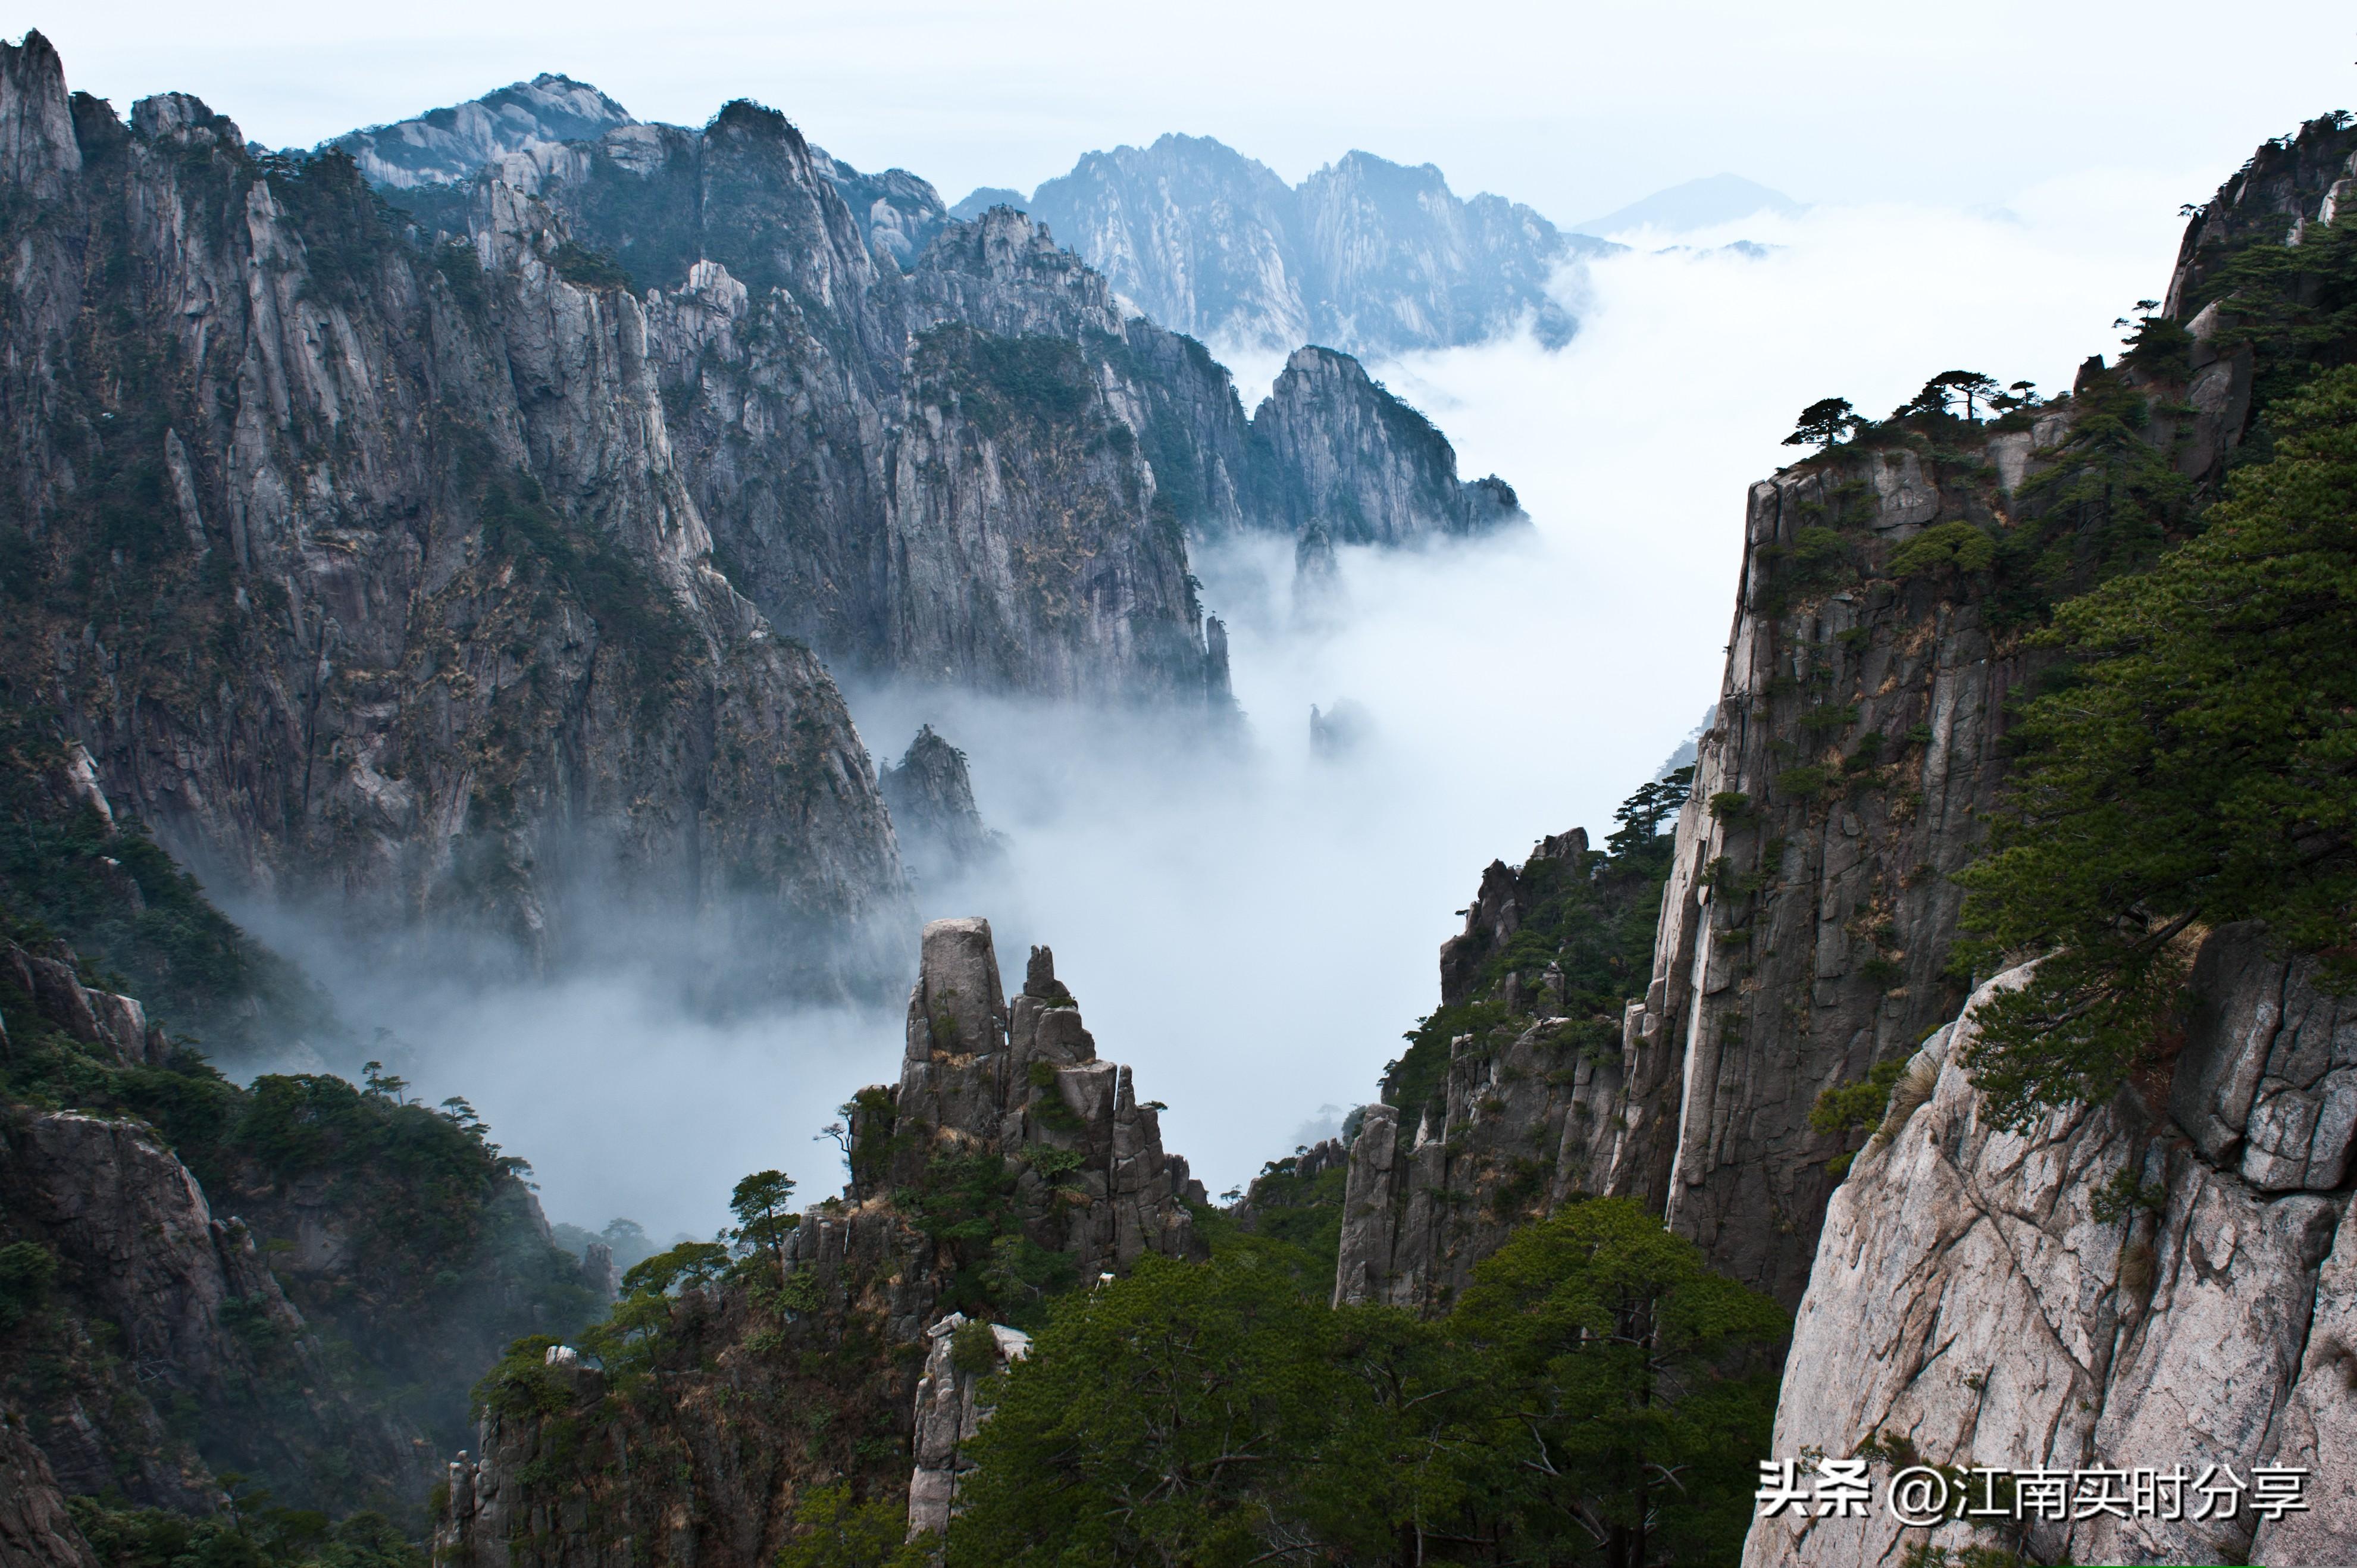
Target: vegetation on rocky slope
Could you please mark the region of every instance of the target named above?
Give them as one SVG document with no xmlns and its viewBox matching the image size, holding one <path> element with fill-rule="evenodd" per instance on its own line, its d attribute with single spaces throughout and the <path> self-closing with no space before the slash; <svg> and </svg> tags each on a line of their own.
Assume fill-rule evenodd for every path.
<svg viewBox="0 0 2357 1568">
<path fill-rule="evenodd" d="M 1244 1237 L 1206 1265 L 1146 1260 L 1129 1279 L 1060 1302 L 1028 1360 L 1014 1369 L 973 1452 L 979 1463 L 946 1540 L 950 1564 L 1154 1561 L 1239 1565 L 1264 1561 L 1641 1563 L 1724 1559 L 1741 1540 L 1774 1401 L 1773 1355 L 1786 1321 L 1773 1304 L 1708 1271 L 1695 1250 L 1634 1203 L 1599 1198 L 1517 1231 L 1444 1318 L 1386 1306 L 1328 1307 L 1276 1249 Z"/>
<path fill-rule="evenodd" d="M 573 1257 L 552 1245 L 521 1173 L 462 1101 L 431 1108 L 408 1101 L 401 1079 L 377 1075 L 363 1088 L 328 1075 L 264 1075 L 242 1089 L 207 1062 L 190 1017 L 249 1043 L 258 1019 L 280 1040 L 293 1026 L 333 1023 L 300 974 L 244 936 L 139 828 L 71 787 L 72 754 L 52 736 L 14 711 L 0 713 L 0 943 L 67 968 L 85 988 L 144 995 L 169 1044 L 126 1043 L 135 1060 L 59 1023 L 58 997 L 27 994 L 15 963 L 0 963 L 0 1187 L 11 1196 L 0 1217 L 0 1399 L 21 1409 L 37 1427 L 105 1411 L 91 1430 L 120 1476 L 182 1455 L 197 1475 L 242 1473 L 294 1508 L 343 1509 L 367 1505 L 409 1518 L 424 1499 L 382 1471 L 371 1428 L 419 1434 L 427 1455 L 402 1456 L 411 1467 L 468 1440 L 468 1389 L 497 1349 L 527 1326 L 570 1328 L 597 1305 Z M 52 1168 L 28 1126 L 59 1112 L 81 1112 L 144 1130 L 199 1184 L 215 1219 L 241 1225 L 318 1348 L 314 1357 L 290 1342 L 290 1327 L 260 1300 L 234 1299 L 222 1309 L 228 1359 L 251 1378 L 161 1395 L 124 1356 L 131 1336 L 90 1270 L 114 1238 L 53 1235 L 38 1218 L 46 1194 L 137 1175 Z M 123 1524 L 125 1553 L 164 1552 L 161 1524 Z M 299 1520 L 269 1528 L 316 1546 L 311 1525 Z M 118 1495 L 141 1501 L 141 1483 Z"/>
<path fill-rule="evenodd" d="M 1598 1048 L 1617 1043 L 1620 1015 L 1629 1000 L 1645 990 L 1663 884 L 1670 867 L 1672 837 L 1660 830 L 1678 811 L 1693 774 L 1689 768 L 1641 786 L 1615 811 L 1617 828 L 1600 852 L 1579 846 L 1560 858 L 1535 854 L 1517 875 L 1518 924 L 1508 940 L 1483 948 L 1469 983 L 1405 1035 L 1409 1048 L 1385 1068 L 1381 1097 L 1403 1112 L 1403 1125 L 1411 1125 L 1443 1093 L 1452 1038 L 1465 1034 L 1526 1026 L 1538 998 L 1537 979 L 1551 965 L 1562 972 L 1562 993 L 1551 1004 L 1571 1021 L 1566 1044 Z M 1523 976 L 1512 998 L 1506 994 L 1506 978 Z"/>
<path fill-rule="evenodd" d="M 2260 918 L 2287 950 L 2323 955 L 2327 983 L 2357 985 L 2350 944 L 2357 920 L 2357 679 L 2349 654 L 2357 626 L 2357 368 L 2331 371 L 2269 409 L 2272 456 L 2238 471 L 2203 532 L 2142 574 L 2121 578 L 2061 607 L 2049 640 L 2072 658 L 2073 680 L 2024 712 L 2010 814 L 1996 824 L 1991 855 L 1963 878 L 1975 895 L 1965 912 L 1985 950 L 2056 950 L 2028 985 L 1984 1008 L 1981 1038 L 1968 1058 L 2000 1124 L 2023 1125 L 2052 1106 L 2106 1096 L 2158 1041 L 2185 976 L 2189 930 Z"/>
</svg>

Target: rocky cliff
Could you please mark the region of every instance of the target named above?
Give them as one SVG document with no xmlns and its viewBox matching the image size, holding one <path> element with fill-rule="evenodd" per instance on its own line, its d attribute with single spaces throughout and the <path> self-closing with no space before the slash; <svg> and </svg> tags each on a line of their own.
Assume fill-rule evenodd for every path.
<svg viewBox="0 0 2357 1568">
<path fill-rule="evenodd" d="M 1547 290 L 1555 273 L 1580 256 L 1616 248 L 1598 241 L 1564 233 L 1530 209 L 1488 194 L 1458 199 L 1434 166 L 1408 167 L 1355 150 L 1292 188 L 1268 168 L 1209 138 L 1165 134 L 1146 149 L 1128 146 L 1086 155 L 1070 174 L 1041 185 L 1026 205 L 1157 322 L 1216 342 L 1284 350 L 1316 342 L 1355 353 L 1383 354 L 1484 341 L 1527 325 L 1550 348 L 1567 340 L 1576 324 Z"/>
<path fill-rule="evenodd" d="M 2027 637 L 2055 602 L 2185 536 L 2277 389 L 2349 349 L 2347 227 L 2317 232 L 2318 217 L 2344 200 L 2357 129 L 2327 118 L 2267 148 L 2191 222 L 2169 305 L 2144 320 L 2116 366 L 2091 359 L 2067 397 L 2020 399 L 1986 419 L 1938 381 L 1888 419 L 1751 489 L 1738 597 L 1715 724 L 1704 736 L 1672 844 L 1647 987 L 1629 1003 L 1617 1042 L 1545 1077 L 1533 1047 L 1468 1037 L 1469 1080 L 1434 1121 L 1373 1108 L 1354 1153 L 1342 1247 L 1346 1291 L 1377 1299 L 1422 1299 L 1495 1241 L 1433 1219 L 1482 1200 L 1506 1148 L 1532 1165 L 1531 1190 L 1642 1197 L 1722 1268 L 1792 1304 L 1800 1301 L 1849 1140 L 1809 1123 L 1818 1093 L 1905 1055 L 1962 1005 L 1970 976 L 1950 961 L 1963 893 L 1949 878 L 1975 858 L 2006 779 L 2007 701 L 2059 677 Z M 1494 1104 L 1487 1165 L 1455 1158 Z"/>
<path fill-rule="evenodd" d="M 98 1560 L 68 1513 L 65 1501 L 45 1456 L 11 1418 L 0 1414 L 0 1562 L 11 1568 L 98 1568 Z"/>
<path fill-rule="evenodd" d="M 1034 1322 L 1049 1296 L 1125 1270 L 1144 1255 L 1200 1256 L 1191 1211 L 1205 1197 L 1181 1159 L 1162 1150 L 1155 1108 L 1135 1100 L 1129 1069 L 1102 1058 L 1046 949 L 1033 949 L 1021 992 L 1006 997 L 987 922 L 955 918 L 927 925 L 899 1080 L 855 1096 L 844 1133 L 851 1179 L 843 1195 L 805 1211 L 777 1260 L 748 1251 L 727 1269 L 627 1296 L 611 1323 L 583 1339 L 605 1358 L 600 1369 L 545 1338 L 525 1340 L 488 1382 L 478 1450 L 453 1465 L 435 1557 L 446 1564 L 690 1563 L 767 1567 L 794 1529 L 794 1509 L 815 1487 L 845 1479 L 897 1506 L 911 1487 L 910 1441 L 923 1424 L 915 1473 L 919 1499 L 948 1504 L 972 1382 L 931 1366 L 952 1354 L 950 1316 Z"/>
<path fill-rule="evenodd" d="M 554 1248 L 529 1189 L 458 1101 L 437 1112 L 401 1102 L 397 1079 L 360 1091 L 334 1079 L 264 1077 L 242 1091 L 222 1079 L 129 998 L 95 984 L 77 954 L 54 940 L 33 948 L 0 940 L 0 1405 L 64 1490 L 199 1515 L 215 1510 L 231 1471 L 267 1487 L 287 1506 L 414 1516 L 438 1449 L 464 1430 L 468 1388 L 502 1344 L 533 1326 L 571 1327 L 603 1300 L 574 1259 Z"/>
<path fill-rule="evenodd" d="M 369 182 L 400 188 L 462 180 L 496 157 L 536 145 L 594 138 L 611 128 L 637 123 L 621 105 L 592 86 L 560 74 L 542 73 L 530 81 L 514 82 L 465 103 L 432 110 L 414 118 L 349 133 L 327 144 L 350 156 Z"/>
<path fill-rule="evenodd" d="M 399 189 L 458 185 L 506 155 L 598 138 L 609 130 L 640 124 L 620 104 L 594 87 L 560 74 L 543 73 L 457 105 L 435 109 L 410 119 L 350 132 L 322 145 L 350 155 L 371 184 Z M 905 267 L 912 263 L 947 215 L 931 185 L 899 168 L 867 175 L 813 147 L 814 164 L 836 188 L 874 245 Z"/>
<path fill-rule="evenodd" d="M 1295 350 L 1254 416 L 1253 431 L 1273 456 L 1286 514 L 1314 521 L 1332 543 L 1399 544 L 1433 537 L 1474 536 L 1523 518 L 1514 490 L 1493 476 L 1469 484 L 1458 482 L 1453 449 L 1426 419 L 1385 392 L 1352 357 L 1313 346 Z"/>
<path fill-rule="evenodd" d="M 996 864 L 1006 854 L 1003 837 L 986 826 L 975 803 L 964 754 L 925 725 L 921 728 L 899 764 L 880 770 L 882 790 L 891 810 L 910 873 L 920 887 L 946 886 L 963 875 Z"/>
<path fill-rule="evenodd" d="M 700 131 L 630 125 L 590 144 L 528 149 L 484 170 L 478 185 L 528 191 L 561 215 L 574 242 L 606 253 L 649 301 L 650 337 L 678 451 L 703 513 L 714 521 L 714 558 L 771 619 L 839 665 L 875 675 L 1094 701 L 1146 702 L 1224 712 L 1201 608 L 1187 581 L 1188 539 L 1256 527 L 1299 532 L 1329 519 L 1339 536 L 1397 542 L 1482 528 L 1518 515 L 1503 483 L 1460 484 L 1446 437 L 1337 354 L 1284 383 L 1272 410 L 1247 419 L 1228 374 L 1198 344 L 1125 310 L 1106 281 L 1020 213 L 995 208 L 966 222 L 924 218 L 925 243 L 899 266 L 879 259 L 828 157 L 776 113 L 738 102 Z M 403 195 L 421 221 L 455 232 L 479 223 L 468 197 Z"/>
<path fill-rule="evenodd" d="M 1978 1537 L 1966 1522 L 1904 1530 L 1880 1509 L 1867 1520 L 1760 1520 L 1746 1547 L 1748 1565 L 1882 1563 L 1917 1541 L 1961 1547 L 1996 1538 L 2040 1561 L 2327 1564 L 2357 1556 L 2357 1471 L 2348 1454 L 2351 1290 L 2357 1255 L 2349 1199 L 2352 1127 L 2357 1127 L 2357 1036 L 2348 1003 L 2316 992 L 2309 964 L 2270 956 L 2263 930 L 2235 926 L 2211 936 L 2195 961 L 2187 1033 L 2169 1076 L 2008 1133 L 1988 1129 L 1959 1058 L 1975 1030 L 1970 1008 L 1920 1048 L 1880 1129 L 1831 1201 L 1787 1364 L 1773 1452 L 1870 1455 L 1880 1477 L 1903 1465 L 2186 1470 L 2195 1481 L 2221 1466 L 2246 1484 L 2263 1466 L 2308 1470 L 2307 1510 L 2262 1520 L 2245 1500 L 2230 1514 L 2186 1506 L 2179 1517 L 2037 1520 Z M 2016 971 L 1992 980 L 1974 1000 L 2016 982 Z"/>
<path fill-rule="evenodd" d="M 620 884 L 651 908 L 760 930 L 754 965 L 788 990 L 840 989 L 866 972 L 866 945 L 904 918 L 903 882 L 871 768 L 832 682 L 810 651 L 775 634 L 710 564 L 711 539 L 673 454 L 641 303 L 580 271 L 549 211 L 509 187 L 487 191 L 466 242 L 413 243 L 339 155 L 297 163 L 251 156 L 232 124 L 182 95 L 142 100 L 127 127 L 98 101 L 68 95 L 57 54 L 37 34 L 2 57 L 15 285 L 0 319 L 10 437 L 0 457 L 9 613 L 0 659 L 11 693 L 51 709 L 92 757 L 107 793 L 178 854 L 250 889 L 318 905 L 361 935 L 458 930 L 462 961 L 550 964 L 591 947 L 577 900 Z"/>
</svg>

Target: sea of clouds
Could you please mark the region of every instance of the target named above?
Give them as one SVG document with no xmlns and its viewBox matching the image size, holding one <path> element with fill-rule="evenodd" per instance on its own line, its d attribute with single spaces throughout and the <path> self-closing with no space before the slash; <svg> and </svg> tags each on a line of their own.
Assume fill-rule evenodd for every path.
<svg viewBox="0 0 2357 1568">
<path fill-rule="evenodd" d="M 1533 525 L 1490 540 L 1406 553 L 1342 550 L 1339 596 L 1321 607 L 1294 605 L 1290 542 L 1246 539 L 1197 552 L 1207 607 L 1229 623 L 1242 727 L 1222 745 L 1146 720 L 939 693 L 853 691 L 854 714 L 878 762 L 894 760 L 923 722 L 968 752 L 983 814 L 1008 841 L 1002 868 L 962 885 L 919 888 L 925 913 L 986 915 L 1018 983 L 1026 943 L 1049 942 L 1103 1054 L 1133 1066 L 1140 1096 L 1167 1101 L 1164 1134 L 1217 1192 L 1332 1127 L 1344 1108 L 1370 1098 L 1403 1033 L 1436 1002 L 1435 955 L 1491 858 L 1518 861 L 1541 835 L 1582 824 L 1600 840 L 1616 803 L 1653 775 L 1717 696 L 1738 563 L 1745 487 L 1797 454 L 1779 445 L 1799 407 L 1830 394 L 1882 413 L 1938 371 L 1962 368 L 2061 390 L 2084 355 L 2115 349 L 2114 319 L 2165 288 L 2186 180 L 2093 174 L 2026 191 L 2005 211 L 1838 206 L 1690 235 L 1621 235 L 1631 247 L 1560 280 L 1582 330 L 1557 353 L 1523 339 L 1412 356 L 1371 369 L 1451 436 L 1468 477 L 1496 471 L 1517 488 Z M 899 1014 L 745 1008 L 725 1023 L 681 1009 L 662 985 L 626 973 L 493 993 L 329 973 L 349 1014 L 393 1032 L 403 1069 L 427 1099 L 465 1094 L 509 1149 L 531 1158 L 551 1216 L 592 1227 L 626 1214 L 657 1235 L 710 1232 L 738 1175 L 782 1165 L 814 1199 L 842 1180 L 834 1144 L 815 1136 L 853 1089 L 898 1074 Z M 1312 751 L 1309 708 L 1352 705 L 1357 743 L 1335 755 Z M 1239 382 L 1253 402 L 1282 361 L 1234 356 Z"/>
</svg>

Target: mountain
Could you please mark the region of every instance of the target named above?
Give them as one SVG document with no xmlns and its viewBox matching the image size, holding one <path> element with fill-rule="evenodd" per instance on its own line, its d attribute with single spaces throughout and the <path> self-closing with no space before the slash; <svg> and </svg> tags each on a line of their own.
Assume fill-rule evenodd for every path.
<svg viewBox="0 0 2357 1568">
<path fill-rule="evenodd" d="M 1194 1226 L 1206 1197 L 1181 1157 L 1164 1152 L 1155 1102 L 1137 1100 L 1130 1069 L 1103 1058 L 1047 948 L 1032 948 L 1019 993 L 1006 996 L 988 921 L 960 918 L 926 926 L 899 1081 L 861 1090 L 839 1128 L 851 1176 L 844 1193 L 802 1213 L 771 1259 L 727 1271 L 725 1249 L 674 1295 L 644 1276 L 608 1331 L 584 1338 L 600 1367 L 544 1336 L 526 1341 L 490 1377 L 477 1448 L 454 1463 L 434 1541 L 436 1562 L 468 1568 L 511 1562 L 511 1538 L 533 1533 L 534 1559 L 556 1568 L 610 1562 L 633 1541 L 648 1563 L 765 1568 L 799 1535 L 796 1506 L 820 1487 L 854 1480 L 890 1521 L 883 1539 L 945 1524 L 962 1468 L 960 1449 L 980 1424 L 974 1392 L 1046 1318 L 1048 1300 L 1156 1259 L 1200 1260 L 1207 1251 Z M 976 1344 L 965 1326 L 996 1327 Z"/>
<path fill-rule="evenodd" d="M 1805 212 L 1808 207 L 1773 189 L 1731 174 L 1720 174 L 1665 188 L 1610 213 L 1575 226 L 1571 232 L 1600 237 L 1644 228 L 1669 232 L 1682 232 L 1744 220 L 1762 212 L 1789 217 Z"/>
<path fill-rule="evenodd" d="M 1531 209 L 1486 194 L 1460 200 L 1433 165 L 1408 167 L 1355 150 L 1293 188 L 1265 166 L 1210 138 L 1167 134 L 1145 149 L 1126 146 L 1083 156 L 1071 173 L 1040 185 L 1027 209 L 1157 322 L 1200 338 L 1266 349 L 1322 343 L 1356 354 L 1383 354 L 1484 341 L 1528 324 L 1550 348 L 1566 341 L 1577 325 L 1547 291 L 1552 277 L 1569 262 L 1609 248 L 1598 241 L 1562 232 Z"/>
<path fill-rule="evenodd" d="M 973 220 L 995 206 L 1009 206 L 1021 209 L 1029 204 L 1022 192 L 1011 188 L 979 187 L 949 209 L 950 215 L 962 221 Z"/>
<path fill-rule="evenodd" d="M 2029 633 L 2065 602 L 2196 536 L 2228 479 L 2293 448 L 2275 432 L 2286 399 L 2357 354 L 2357 261 L 2344 211 L 2357 185 L 2357 126 L 2341 114 L 2266 145 L 2190 222 L 2170 289 L 2115 365 L 2091 358 L 2068 395 L 1969 418 L 1935 381 L 1906 408 L 1751 487 L 1739 596 L 1720 697 L 1649 886 L 1578 839 L 1549 839 L 1518 869 L 1493 864 L 1440 961 L 1440 994 L 1348 1149 L 1335 1299 L 1444 1310 L 1519 1225 L 1586 1195 L 1638 1199 L 1720 1268 L 1797 1309 L 1770 1455 L 1861 1455 L 1882 1480 L 1909 1466 L 2306 1467 L 2309 1509 L 2278 1516 L 2061 1515 L 2007 1527 L 2002 1544 L 2033 1561 L 2339 1562 L 2357 1542 L 2343 1411 L 2357 1079 L 2342 1066 L 2349 1016 L 2319 955 L 2247 921 L 2187 937 L 2185 986 L 2118 1091 L 2000 1123 L 1972 1047 L 2034 965 L 1972 971 L 1954 875 L 1980 858 L 2018 775 L 2020 704 L 2083 678 Z M 1835 1564 L 1989 1546 L 1963 1520 L 1924 1540 L 1878 1513 L 1856 1530 L 1764 1515 L 1751 1528 L 1746 1564 Z M 1616 972 L 1598 940 L 1657 907 L 1649 962 Z"/>
<path fill-rule="evenodd" d="M 458 1101 L 436 1111 L 404 1101 L 397 1078 L 360 1090 L 335 1078 L 265 1076 L 242 1090 L 210 1068 L 135 999 L 102 988 L 81 956 L 59 940 L 39 940 L 13 908 L 0 907 L 0 1407 L 9 1412 L 0 1454 L 29 1497 L 55 1490 L 200 1518 L 238 1481 L 267 1487 L 283 1507 L 417 1518 L 440 1451 L 467 1440 L 469 1389 L 484 1365 L 519 1333 L 587 1322 L 612 1295 L 610 1274 L 557 1249 L 526 1182 Z"/>
<path fill-rule="evenodd" d="M 622 106 L 595 88 L 560 74 L 544 73 L 457 105 L 436 109 L 411 119 L 349 133 L 327 144 L 350 155 L 371 183 L 399 188 L 463 180 L 493 158 L 536 145 L 594 138 L 615 127 L 637 124 Z"/>
<path fill-rule="evenodd" d="M 1395 540 L 1466 532 L 1520 515 L 1502 484 L 1458 485 L 1447 440 L 1362 377 L 1270 443 L 1201 347 L 1119 311 L 1104 281 L 1015 213 L 951 224 L 923 182 L 884 176 L 855 213 L 845 172 L 772 111 L 735 102 L 701 131 L 626 123 L 588 142 L 529 142 L 457 183 L 373 190 L 350 155 L 256 156 L 231 122 L 184 94 L 141 100 L 128 123 L 67 87 L 57 53 L 36 34 L 0 59 L 7 241 L 26 261 L 0 312 L 0 392 L 16 413 L 0 465 L 12 508 L 0 521 L 0 674 L 31 717 L 85 751 L 101 787 L 178 860 L 242 893 L 304 908 L 371 950 L 502 974 L 655 955 L 694 993 L 838 994 L 874 984 L 912 916 L 888 810 L 831 671 L 1227 718 L 1224 648 L 1188 572 L 1189 538 L 1248 527 L 1297 532 L 1347 503 Z M 651 944 L 612 918 L 613 889 L 671 935 Z M 877 236 L 891 220 L 905 239 L 939 223 L 908 272 Z M 1296 471 L 1348 446 L 1365 475 Z"/>
</svg>

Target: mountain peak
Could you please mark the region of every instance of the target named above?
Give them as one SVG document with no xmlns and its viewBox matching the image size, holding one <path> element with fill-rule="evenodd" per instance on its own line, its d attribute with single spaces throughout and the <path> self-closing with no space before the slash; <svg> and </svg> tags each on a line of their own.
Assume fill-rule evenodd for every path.
<svg viewBox="0 0 2357 1568">
<path fill-rule="evenodd" d="M 1643 228 L 1676 232 L 1701 229 L 1749 218 L 1764 211 L 1781 216 L 1796 216 L 1807 209 L 1807 206 L 1773 188 L 1736 175 L 1725 172 L 1669 187 L 1606 215 L 1574 226 L 1570 232 L 1598 236 Z"/>
<path fill-rule="evenodd" d="M 463 180 L 492 159 L 538 145 L 594 139 L 617 127 L 638 124 L 624 107 L 593 85 L 560 73 L 543 72 L 527 81 L 518 81 L 461 104 L 431 110 L 410 119 L 348 133 L 330 144 L 350 154 L 371 183 L 399 188 Z"/>
</svg>

